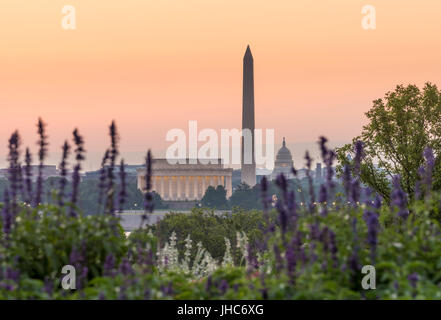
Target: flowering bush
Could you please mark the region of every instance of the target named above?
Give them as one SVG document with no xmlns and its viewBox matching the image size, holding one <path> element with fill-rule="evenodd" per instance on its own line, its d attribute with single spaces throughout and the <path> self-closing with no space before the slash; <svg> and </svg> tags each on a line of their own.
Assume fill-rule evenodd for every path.
<svg viewBox="0 0 441 320">
<path fill-rule="evenodd" d="M 322 156 L 327 166 L 324 184 L 320 187 L 318 197 L 312 191 L 305 206 L 298 206 L 296 189 L 292 189 L 283 175 L 277 177 L 276 184 L 279 189 L 279 196 L 273 208 L 267 180 L 263 178 L 260 184 L 262 211 L 241 212 L 219 217 L 198 210 L 191 215 L 171 215 L 155 227 L 140 228 L 126 238 L 120 226 L 117 210 L 123 207 L 125 200 L 124 169 L 118 179 L 113 173 L 118 153 L 116 128 L 113 123 L 110 128 L 111 145 L 104 158 L 99 189 L 101 211 L 96 216 L 84 217 L 78 205 L 79 172 L 84 155 L 83 141 L 78 131 L 74 131 L 75 161 L 70 196 L 65 194 L 67 179 L 61 179 L 58 188 L 54 190 L 52 203 L 41 203 L 41 183 L 37 181 L 35 190 L 29 180 L 31 156 L 26 152 L 24 171 L 20 163 L 20 143 L 18 132 L 12 135 L 9 146 L 9 186 L 3 198 L 0 240 L 0 299 L 441 299 L 441 237 L 440 214 L 441 196 L 431 189 L 433 155 L 430 149 L 423 151 L 426 162 L 419 172 L 420 178 L 416 200 L 410 200 L 402 188 L 400 176 L 394 176 L 389 204 L 361 185 L 358 174 L 363 153 L 363 142 L 356 142 L 354 162 L 344 168 L 341 176 L 346 194 L 337 196 L 333 167 L 334 151 L 326 149 L 326 138 L 319 139 Z M 143 220 L 148 219 L 154 205 L 151 187 L 152 157 L 149 151 L 146 158 L 146 188 Z M 76 272 L 76 290 L 61 289 L 61 269 L 65 264 L 74 265 Z M 375 290 L 366 290 L 362 285 L 362 268 L 365 264 L 376 268 Z M 39 164 L 43 163 L 47 145 L 43 122 L 39 122 Z M 64 144 L 62 166 L 66 166 L 69 148 Z M 312 163 L 306 154 L 307 168 Z"/>
</svg>

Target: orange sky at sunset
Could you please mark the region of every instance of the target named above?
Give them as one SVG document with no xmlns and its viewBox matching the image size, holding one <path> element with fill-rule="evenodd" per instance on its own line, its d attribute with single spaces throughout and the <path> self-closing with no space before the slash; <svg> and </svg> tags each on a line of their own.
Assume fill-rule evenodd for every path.
<svg viewBox="0 0 441 320">
<path fill-rule="evenodd" d="M 88 160 L 84 170 L 96 168 L 108 142 L 107 127 L 112 119 L 116 119 L 121 138 L 121 152 L 128 163 L 141 163 L 148 147 L 160 156 L 170 143 L 165 141 L 166 132 L 174 127 L 187 130 L 188 120 L 197 120 L 199 128 L 241 128 L 242 60 L 246 45 L 250 44 L 254 56 L 256 104 L 256 128 L 275 128 L 276 151 L 284 135 L 298 167 L 306 147 L 316 151 L 314 144 L 322 134 L 338 144 L 346 142 L 359 133 L 365 121 L 364 113 L 370 108 L 372 100 L 379 98 L 398 84 L 412 83 L 421 86 L 428 80 L 441 86 L 440 0 L 381 0 L 263 1 L 253 0 L 163 0 L 159 1 L 123 0 L 1 0 L 0 5 L 0 104 L 3 111 L 0 118 L 0 166 L 5 166 L 7 140 L 14 129 L 20 130 L 24 145 L 31 145 L 35 149 L 37 117 L 41 116 L 47 122 L 51 146 L 49 163 L 59 162 L 59 148 L 76 125 L 85 138 Z M 377 12 L 377 30 L 363 30 L 361 26 L 361 8 L 367 4 L 374 5 Z M 77 30 L 64 30 L 61 26 L 63 5 L 76 6 Z"/>
</svg>

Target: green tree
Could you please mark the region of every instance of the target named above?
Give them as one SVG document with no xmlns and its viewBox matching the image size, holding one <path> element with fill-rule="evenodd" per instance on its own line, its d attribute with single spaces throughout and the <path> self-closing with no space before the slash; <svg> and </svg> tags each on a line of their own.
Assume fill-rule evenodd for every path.
<svg viewBox="0 0 441 320">
<path fill-rule="evenodd" d="M 230 207 L 239 207 L 246 210 L 257 209 L 262 209 L 262 201 L 260 197 L 260 184 L 257 184 L 252 188 L 246 184 L 241 184 L 237 186 L 230 199 Z"/>
<path fill-rule="evenodd" d="M 226 196 L 226 190 L 223 186 L 219 185 L 215 188 L 213 186 L 209 186 L 206 191 L 201 201 L 201 202 L 204 207 L 220 209 L 224 209 L 228 208 L 228 202 Z"/>
<path fill-rule="evenodd" d="M 384 197 L 385 201 L 389 201 L 390 193 L 390 179 L 395 175 L 400 174 L 403 189 L 413 198 L 415 182 L 419 179 L 418 169 L 423 163 L 423 151 L 425 147 L 431 147 L 436 157 L 440 153 L 441 143 L 441 125 L 439 121 L 441 114 L 441 93 L 434 84 L 427 83 L 421 91 L 416 85 L 398 85 L 394 91 L 386 93 L 384 99 L 374 100 L 372 108 L 366 113 L 369 123 L 363 127 L 361 135 L 353 139 L 352 143 L 337 149 L 337 155 L 339 162 L 338 170 L 341 174 L 344 163 L 353 166 L 354 143 L 358 140 L 362 140 L 364 147 L 364 153 L 361 165 L 360 177 L 362 181 Z M 435 187 L 440 185 L 440 178 L 439 161 L 435 163 Z"/>
</svg>

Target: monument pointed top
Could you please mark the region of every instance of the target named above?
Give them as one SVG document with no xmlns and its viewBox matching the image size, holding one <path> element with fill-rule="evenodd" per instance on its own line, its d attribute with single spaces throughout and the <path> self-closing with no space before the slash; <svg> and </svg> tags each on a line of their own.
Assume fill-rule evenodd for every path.
<svg viewBox="0 0 441 320">
<path fill-rule="evenodd" d="M 283 137 L 283 147 L 285 147 L 286 146 L 285 137 Z"/>
<path fill-rule="evenodd" d="M 244 58 L 251 57 L 252 59 L 252 55 L 251 50 L 249 45 L 247 45 L 247 47 Z"/>
</svg>

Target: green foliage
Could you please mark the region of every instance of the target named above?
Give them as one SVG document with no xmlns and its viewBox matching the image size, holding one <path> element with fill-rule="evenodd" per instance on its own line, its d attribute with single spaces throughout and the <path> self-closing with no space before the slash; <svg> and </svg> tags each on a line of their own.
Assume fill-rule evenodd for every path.
<svg viewBox="0 0 441 320">
<path fill-rule="evenodd" d="M 261 212 L 257 211 L 234 210 L 231 214 L 224 213 L 215 215 L 214 211 L 209 211 L 202 209 L 193 209 L 190 214 L 175 213 L 167 214 L 156 226 L 152 226 L 151 230 L 153 234 L 157 235 L 159 243 L 163 245 L 167 242 L 173 232 L 175 232 L 178 240 L 177 247 L 181 253 L 184 248 L 184 240 L 188 234 L 194 243 L 201 242 L 204 248 L 208 250 L 214 259 L 221 260 L 225 251 L 225 238 L 229 239 L 231 243 L 236 243 L 236 238 L 237 232 L 244 231 L 251 243 L 263 236 L 260 228 L 266 226 Z M 192 256 L 193 258 L 197 250 L 193 250 Z M 232 251 L 236 251 L 235 247 Z"/>
<path fill-rule="evenodd" d="M 202 205 L 205 207 L 215 209 L 228 209 L 228 202 L 226 196 L 226 189 L 222 186 L 220 185 L 215 188 L 213 186 L 209 186 L 206 191 L 201 201 Z"/>
<path fill-rule="evenodd" d="M 347 158 L 348 154 L 354 155 L 353 146 L 356 140 L 361 140 L 364 145 L 364 157 L 361 164 L 361 180 L 381 195 L 388 202 L 390 195 L 390 187 L 388 181 L 393 175 L 401 174 L 403 190 L 413 199 L 415 183 L 418 179 L 418 169 L 423 163 L 423 151 L 425 147 L 431 147 L 436 157 L 441 152 L 441 124 L 439 120 L 441 116 L 441 93 L 435 85 L 427 83 L 421 91 L 416 85 L 397 86 L 395 91 L 386 93 L 384 99 L 375 100 L 371 109 L 366 113 L 369 123 L 363 127 L 361 135 L 353 139 L 353 143 L 336 150 L 340 164 L 339 170 L 341 174 L 341 165 L 353 162 Z M 438 191 L 441 187 L 441 164 L 438 159 L 435 164 L 434 174 L 435 178 L 434 186 Z"/>
<path fill-rule="evenodd" d="M 54 205 L 42 205 L 34 209 L 24 208 L 16 218 L 15 226 L 7 237 L 3 236 L 3 246 L 0 246 L 0 255 L 3 259 L 3 263 L 11 266 L 33 279 L 43 280 L 47 278 L 55 280 L 59 278 L 61 268 L 65 265 L 72 264 L 71 255 L 73 250 L 78 250 L 84 259 L 83 263 L 88 269 L 88 277 L 95 277 L 102 274 L 103 264 L 108 254 L 112 254 L 118 262 L 127 252 L 127 242 L 117 217 L 106 215 L 70 217 L 65 211 Z"/>
<path fill-rule="evenodd" d="M 246 210 L 257 209 L 262 209 L 260 198 L 260 192 L 258 184 L 252 188 L 245 184 L 239 184 L 236 189 L 230 198 L 230 205 L 232 208 L 239 207 Z"/>
<path fill-rule="evenodd" d="M 169 214 L 157 225 L 135 231 L 126 239 L 118 223 L 118 218 L 108 215 L 101 215 L 73 218 L 68 216 L 65 209 L 52 205 L 43 205 L 35 209 L 22 207 L 10 235 L 0 233 L 2 241 L 0 256 L 0 299 L 268 299 L 441 299 L 441 258 L 440 193 L 435 193 L 430 197 L 412 203 L 408 220 L 398 218 L 395 209 L 385 205 L 379 209 L 380 222 L 375 257 L 371 256 L 371 246 L 368 242 L 368 229 L 364 215 L 368 207 L 364 204 L 360 206 L 329 206 L 329 213 L 325 216 L 299 209 L 295 221 L 283 235 L 279 228 L 278 213 L 274 210 L 269 213 L 269 222 L 275 229 L 269 233 L 262 232 L 269 227 L 261 211 L 235 211 L 231 214 L 215 215 L 213 211 L 198 209 L 189 214 Z M 71 253 L 74 248 L 84 252 L 84 264 L 88 269 L 88 276 L 79 290 L 69 291 L 60 289 L 61 267 L 71 263 Z M 187 270 L 186 244 L 191 239 L 195 251 L 199 242 L 216 260 L 217 266 L 207 275 L 197 277 Z M 179 256 L 176 269 L 160 268 L 158 253 L 170 240 L 172 233 L 176 233 L 176 246 Z M 351 263 L 355 251 L 359 265 L 374 265 L 376 269 L 376 290 L 364 290 L 361 286 L 362 272 Z M 257 259 L 257 267 L 250 264 L 237 247 L 237 232 L 244 232 L 249 240 L 251 254 Z M 223 265 L 226 238 L 230 241 L 234 265 Z M 112 276 L 104 272 L 104 261 L 110 253 L 116 258 Z M 330 248 L 330 243 L 324 232 L 327 228 L 335 233 L 335 253 Z M 20 270 L 18 282 L 7 278 L 7 270 Z M 295 263 L 290 262 L 289 248 L 298 242 L 303 245 L 294 249 Z M 128 262 L 130 270 L 123 271 L 120 263 L 124 259 Z M 408 280 L 411 274 L 416 274 L 419 280 L 414 285 Z M 267 242 L 266 251 L 256 244 Z M 315 236 L 311 229 L 314 225 L 319 232 Z M 189 259 L 194 262 L 195 252 Z"/>
</svg>

